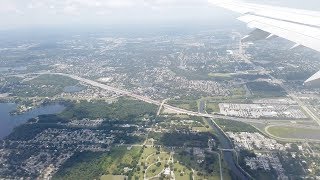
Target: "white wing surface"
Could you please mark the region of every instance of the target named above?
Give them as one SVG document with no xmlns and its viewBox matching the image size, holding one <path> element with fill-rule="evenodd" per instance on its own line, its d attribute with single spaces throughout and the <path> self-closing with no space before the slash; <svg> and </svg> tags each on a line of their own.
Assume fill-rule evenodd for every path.
<svg viewBox="0 0 320 180">
<path fill-rule="evenodd" d="M 281 7 L 277 7 L 266 5 L 255 4 L 229 0 L 208 0 L 211 4 L 225 8 L 242 14 L 238 19 L 248 24 L 249 27 L 256 28 L 254 32 L 247 36 L 243 40 L 245 41 L 250 40 L 261 39 L 265 38 L 266 39 L 272 36 L 276 36 L 284 38 L 296 43 L 296 44 L 293 48 L 299 45 L 302 45 L 320 52 L 320 12 L 305 10 L 296 9 Z M 308 79 L 310 83 L 315 80 L 320 80 L 320 74 L 318 73 Z"/>
</svg>

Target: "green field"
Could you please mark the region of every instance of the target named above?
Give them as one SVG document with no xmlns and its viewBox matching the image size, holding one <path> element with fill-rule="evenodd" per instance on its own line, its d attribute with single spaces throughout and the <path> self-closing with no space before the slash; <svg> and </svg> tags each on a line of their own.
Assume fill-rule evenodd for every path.
<svg viewBox="0 0 320 180">
<path fill-rule="evenodd" d="M 237 96 L 241 97 L 245 95 L 246 94 L 246 90 L 242 87 L 237 87 L 239 88 L 235 88 L 231 89 L 231 91 L 233 96 Z"/>
<path fill-rule="evenodd" d="M 177 180 L 188 180 L 190 179 L 190 175 L 192 172 L 191 170 L 180 164 L 176 162 L 176 164 L 175 162 L 173 166 L 174 170 L 175 178 Z"/>
<path fill-rule="evenodd" d="M 295 127 L 281 126 L 271 126 L 266 128 L 266 131 L 272 135 L 278 137 L 282 138 L 301 139 L 309 139 L 320 140 L 320 129 L 302 128 Z"/>
<path fill-rule="evenodd" d="M 206 104 L 206 110 L 209 114 L 212 113 L 216 112 L 219 113 L 220 111 L 220 109 L 218 103 L 208 102 Z"/>
<path fill-rule="evenodd" d="M 258 130 L 249 124 L 248 124 L 241 122 L 231 120 L 219 119 L 215 119 L 215 122 L 226 132 L 258 132 Z"/>
<path fill-rule="evenodd" d="M 252 100 L 246 98 L 245 96 L 234 95 L 232 96 L 223 96 L 207 97 L 202 98 L 204 99 L 208 102 L 206 103 L 216 103 L 218 104 L 222 102 L 227 103 L 252 103 Z"/>
<path fill-rule="evenodd" d="M 170 100 L 169 99 L 168 104 L 184 109 L 194 111 L 198 111 L 198 105 L 196 100 Z"/>
<path fill-rule="evenodd" d="M 126 180 L 129 179 L 125 176 L 119 175 L 104 175 L 102 176 L 101 176 L 100 180 Z"/>
<path fill-rule="evenodd" d="M 141 147 L 133 147 L 130 151 L 125 147 L 118 147 L 111 150 L 111 152 L 101 153 L 87 152 L 77 153 L 69 159 L 68 159 L 54 176 L 53 179 L 61 180 L 70 179 L 77 179 L 81 180 L 92 179 L 99 179 L 103 175 L 107 175 L 111 174 L 118 175 L 124 174 L 125 175 L 130 175 L 130 171 L 128 172 L 124 172 L 124 167 L 133 168 L 133 170 L 136 166 L 141 154 Z"/>
<path fill-rule="evenodd" d="M 233 78 L 235 74 L 236 73 L 210 73 L 209 72 L 208 77 L 213 78 L 219 80 L 229 80 L 233 79 Z"/>
<path fill-rule="evenodd" d="M 279 97 L 286 96 L 287 94 L 283 88 L 276 84 L 272 84 L 268 82 L 264 81 L 258 81 L 254 82 L 250 82 L 246 83 L 247 87 L 248 87 L 255 97 Z"/>
<path fill-rule="evenodd" d="M 148 178 L 154 177 L 155 176 L 159 174 L 165 167 L 170 157 L 169 153 L 160 148 L 149 147 L 145 147 L 140 157 L 137 168 L 134 170 L 133 175 L 134 179 L 139 179 L 139 180 L 144 178 L 144 174 Z"/>
</svg>

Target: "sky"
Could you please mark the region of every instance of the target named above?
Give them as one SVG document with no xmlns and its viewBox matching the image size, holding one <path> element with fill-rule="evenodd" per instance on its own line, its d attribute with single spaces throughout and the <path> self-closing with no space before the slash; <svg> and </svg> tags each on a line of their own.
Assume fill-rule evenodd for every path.
<svg viewBox="0 0 320 180">
<path fill-rule="evenodd" d="M 0 29 L 7 29 L 51 26 L 95 25 L 98 24 L 102 25 L 133 24 L 165 24 L 185 22 L 191 22 L 222 23 L 232 18 L 234 18 L 235 14 L 213 6 L 208 3 L 207 0 L 0 0 Z M 246 0 L 264 3 L 279 4 L 283 6 L 290 6 L 311 8 L 320 7 L 319 0 Z"/>
</svg>

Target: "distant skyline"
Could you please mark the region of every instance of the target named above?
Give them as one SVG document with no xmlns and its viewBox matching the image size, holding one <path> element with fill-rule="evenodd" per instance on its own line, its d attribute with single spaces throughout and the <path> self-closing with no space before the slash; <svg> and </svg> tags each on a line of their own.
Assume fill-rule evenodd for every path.
<svg viewBox="0 0 320 180">
<path fill-rule="evenodd" d="M 0 29 L 10 29 L 52 26 L 93 25 L 104 25 L 141 24 L 172 24 L 182 22 L 224 23 L 227 20 L 232 19 L 233 14 L 222 9 L 212 6 L 205 0 L 32 0 L 28 1 L 22 0 L 0 0 Z M 301 0 L 251 0 L 246 1 L 264 3 L 301 8 L 320 10 L 320 2 L 317 0 L 308 0 L 301 2 Z"/>
</svg>

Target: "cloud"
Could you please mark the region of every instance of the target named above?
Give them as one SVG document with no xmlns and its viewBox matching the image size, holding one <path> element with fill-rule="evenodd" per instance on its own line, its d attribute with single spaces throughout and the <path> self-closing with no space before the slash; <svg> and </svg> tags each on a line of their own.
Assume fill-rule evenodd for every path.
<svg viewBox="0 0 320 180">
<path fill-rule="evenodd" d="M 146 0 L 144 1 L 154 6 L 163 6 L 180 7 L 186 7 L 195 6 L 206 5 L 207 3 L 207 1 L 205 0 Z"/>
<path fill-rule="evenodd" d="M 29 1 L 19 0 L 0 0 L 0 12 L 5 13 L 20 11 L 27 11 L 27 9 L 31 9 L 34 11 L 42 11 L 46 9 L 48 10 L 53 9 L 60 10 L 61 12 L 68 11 L 72 12 L 84 10 L 94 10 L 98 8 L 102 8 L 110 10 L 115 9 L 140 8 L 156 7 L 157 8 L 176 8 L 196 6 L 201 5 L 205 5 L 207 4 L 206 0 L 33 0 Z"/>
<path fill-rule="evenodd" d="M 23 12 L 18 9 L 18 5 L 13 1 L 7 0 L 3 0 L 1 1 L 0 2 L 0 14 L 11 13 L 15 13 L 19 14 Z"/>
</svg>

